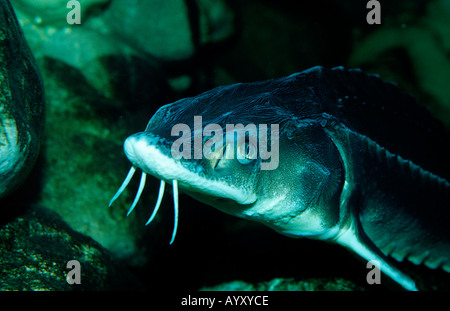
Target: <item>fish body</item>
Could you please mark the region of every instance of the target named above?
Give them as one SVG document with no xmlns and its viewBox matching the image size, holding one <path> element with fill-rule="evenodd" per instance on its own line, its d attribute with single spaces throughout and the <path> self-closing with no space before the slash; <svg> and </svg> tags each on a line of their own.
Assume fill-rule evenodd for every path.
<svg viewBox="0 0 450 311">
<path fill-rule="evenodd" d="M 315 67 L 283 78 L 259 82 L 221 86 L 194 97 L 186 98 L 160 108 L 150 120 L 145 130 L 127 138 L 124 144 L 125 154 L 133 165 L 132 171 L 112 201 L 122 192 L 136 168 L 161 179 L 162 188 L 165 182 L 173 182 L 189 195 L 228 214 L 262 223 L 287 236 L 317 239 L 342 245 L 369 261 L 377 262 L 381 270 L 406 289 L 416 290 L 415 281 L 396 268 L 390 257 L 400 260 L 407 259 L 414 263 L 450 271 L 450 184 L 449 153 L 445 147 L 450 141 L 450 136 L 439 122 L 431 117 L 426 109 L 416 105 L 412 97 L 400 91 L 394 84 L 384 82 L 376 76 L 363 74 L 360 70 L 347 70 L 341 67 L 330 69 Z M 235 125 L 245 135 L 215 135 L 222 131 L 229 134 L 228 124 Z"/>
</svg>

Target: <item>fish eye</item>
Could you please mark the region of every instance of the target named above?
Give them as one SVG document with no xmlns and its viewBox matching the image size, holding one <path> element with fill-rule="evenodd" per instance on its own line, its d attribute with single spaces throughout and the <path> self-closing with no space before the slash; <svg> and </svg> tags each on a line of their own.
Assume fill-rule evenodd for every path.
<svg viewBox="0 0 450 311">
<path fill-rule="evenodd" d="M 240 144 L 239 143 L 237 150 L 239 154 L 238 155 L 237 159 L 239 163 L 243 164 L 247 164 L 256 159 L 257 155 L 257 149 L 255 145 L 247 141 L 244 142 Z"/>
<path fill-rule="evenodd" d="M 207 148 L 213 152 L 215 151 L 216 145 L 212 139 L 207 140 L 204 144 L 204 148 Z"/>
</svg>

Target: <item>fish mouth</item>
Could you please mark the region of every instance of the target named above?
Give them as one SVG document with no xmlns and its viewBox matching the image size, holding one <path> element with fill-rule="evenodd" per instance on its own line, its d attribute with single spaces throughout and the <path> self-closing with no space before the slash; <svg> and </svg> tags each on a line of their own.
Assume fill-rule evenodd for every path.
<svg viewBox="0 0 450 311">
<path fill-rule="evenodd" d="M 213 179 L 209 179 L 194 162 L 184 163 L 180 160 L 176 160 L 171 156 L 169 142 L 163 138 L 157 136 L 147 132 L 141 132 L 128 137 L 125 141 L 124 146 L 124 150 L 127 157 L 133 164 L 125 179 L 120 187 L 109 203 L 110 207 L 125 189 L 131 180 L 138 167 L 142 170 L 140 184 L 135 198 L 127 214 L 127 216 L 133 211 L 139 200 L 145 186 L 147 173 L 161 180 L 160 187 L 156 204 L 152 214 L 146 224 L 150 224 L 156 215 L 161 204 L 165 189 L 165 184 L 171 182 L 173 187 L 174 213 L 174 227 L 170 244 L 174 242 L 176 235 L 178 223 L 178 193 L 179 187 L 189 193 L 198 194 L 203 197 L 207 197 L 212 201 L 226 201 L 231 200 L 240 205 L 248 205 L 256 202 L 256 194 Z"/>
<path fill-rule="evenodd" d="M 201 166 L 195 161 L 183 161 L 183 158 L 177 160 L 172 157 L 170 148 L 171 144 L 164 139 L 149 133 L 143 132 L 131 136 L 127 138 L 124 144 L 125 154 L 135 167 L 139 168 L 144 172 L 166 182 L 177 180 L 180 187 L 189 192 L 198 192 L 204 195 L 232 200 L 239 204 L 245 205 L 250 204 L 256 201 L 256 194 L 251 191 L 239 188 L 222 181 L 206 176 Z"/>
</svg>

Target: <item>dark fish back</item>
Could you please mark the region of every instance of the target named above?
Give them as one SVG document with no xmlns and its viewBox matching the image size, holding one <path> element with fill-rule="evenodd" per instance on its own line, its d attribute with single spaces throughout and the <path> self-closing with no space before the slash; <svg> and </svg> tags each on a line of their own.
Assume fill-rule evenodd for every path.
<svg viewBox="0 0 450 311">
<path fill-rule="evenodd" d="M 433 173 L 450 181 L 450 134 L 445 128 L 441 121 L 433 117 L 425 107 L 419 106 L 412 96 L 401 91 L 394 83 L 384 82 L 378 76 L 365 74 L 359 70 L 346 70 L 339 67 L 331 69 L 318 68 L 316 72 L 317 76 L 317 94 L 319 102 L 323 111 L 335 117 L 351 129 L 371 139 L 392 153 L 412 162 Z"/>
</svg>

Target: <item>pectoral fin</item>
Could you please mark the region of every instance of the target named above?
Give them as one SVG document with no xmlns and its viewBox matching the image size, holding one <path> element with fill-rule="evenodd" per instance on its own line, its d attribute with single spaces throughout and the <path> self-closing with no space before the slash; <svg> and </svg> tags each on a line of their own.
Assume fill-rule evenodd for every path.
<svg viewBox="0 0 450 311">
<path fill-rule="evenodd" d="M 337 238 L 334 239 L 337 243 L 351 250 L 363 258 L 374 263 L 379 263 L 379 269 L 385 274 L 406 289 L 412 291 L 416 291 L 418 290 L 413 280 L 394 266 L 389 258 L 383 254 L 367 236 L 362 229 L 357 220 L 353 219 L 351 227 L 338 234 Z"/>
</svg>

